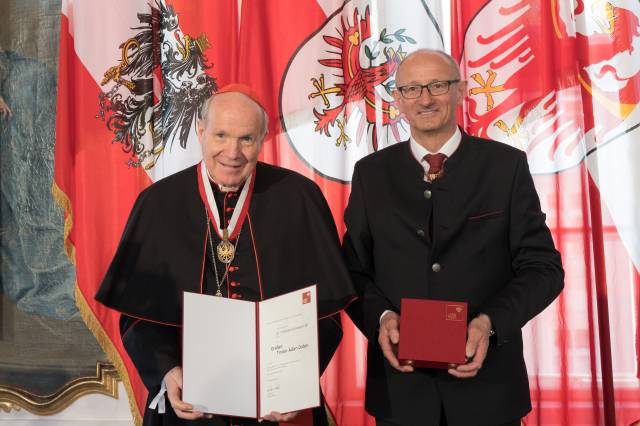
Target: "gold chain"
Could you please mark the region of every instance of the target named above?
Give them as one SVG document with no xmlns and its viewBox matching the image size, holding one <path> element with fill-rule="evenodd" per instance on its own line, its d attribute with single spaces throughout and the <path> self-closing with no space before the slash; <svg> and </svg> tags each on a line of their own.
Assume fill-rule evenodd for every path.
<svg viewBox="0 0 640 426">
<path fill-rule="evenodd" d="M 220 280 L 218 276 L 217 262 L 215 258 L 212 239 L 212 235 L 209 217 L 205 207 L 205 213 L 207 224 L 207 240 L 208 238 L 211 254 L 211 258 L 213 265 L 214 273 L 217 289 L 215 296 L 222 297 L 221 287 L 223 282 L 227 278 L 230 266 L 230 263 L 226 264 L 225 268 L 225 272 Z M 234 250 L 237 250 L 237 247 L 242 229 L 242 227 L 237 235 L 236 240 L 234 247 Z"/>
</svg>

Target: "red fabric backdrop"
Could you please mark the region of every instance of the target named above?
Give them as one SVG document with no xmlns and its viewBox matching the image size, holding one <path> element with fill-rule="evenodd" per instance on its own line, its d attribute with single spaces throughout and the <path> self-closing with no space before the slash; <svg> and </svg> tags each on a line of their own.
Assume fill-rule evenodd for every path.
<svg viewBox="0 0 640 426">
<path fill-rule="evenodd" d="M 236 1 L 114 1 L 105 6 L 64 0 L 61 30 L 55 192 L 65 208 L 68 236 L 65 247 L 76 263 L 78 304 L 85 320 L 123 375 L 135 413 L 140 414 L 147 395 L 119 339 L 117 314 L 95 303 L 93 297 L 114 252 L 129 211 L 139 191 L 154 181 L 198 161 L 198 148 L 193 130 L 178 142 L 168 140 L 148 158 L 151 129 L 144 124 L 121 130 L 142 145 L 127 146 L 109 121 L 118 98 L 146 102 L 145 117 L 153 117 L 153 104 L 164 98 L 163 89 L 173 88 L 175 99 L 185 101 L 189 87 L 198 87 L 197 76 L 210 75 L 219 87 L 233 81 L 249 84 L 261 95 L 270 118 L 269 134 L 260 159 L 298 171 L 316 181 L 328 200 L 340 234 L 344 233 L 343 212 L 348 198 L 351 169 L 357 158 L 407 137 L 407 128 L 389 95 L 398 61 L 408 52 L 420 47 L 443 48 L 442 20 L 451 19 L 451 47 L 469 83 L 469 93 L 460 117 L 466 131 L 525 149 L 556 243 L 562 252 L 567 275 L 566 288 L 559 300 L 525 328 L 525 354 L 530 376 L 534 411 L 525 419 L 528 424 L 600 425 L 631 424 L 640 418 L 638 307 L 640 291 L 640 220 L 635 210 L 640 202 L 639 140 L 640 134 L 640 5 L 633 1 L 451 0 L 451 18 L 443 14 L 442 3 L 404 0 L 401 9 L 396 2 L 308 0 L 243 0 L 241 12 Z M 363 408 L 366 342 L 345 316 L 343 342 L 322 382 L 329 406 L 339 425 L 373 425 Z M 177 26 L 163 29 L 163 41 L 174 47 L 178 64 L 201 54 L 203 59 L 188 73 L 178 75 L 160 67 L 169 59 L 159 37 L 151 42 L 157 53 L 151 68 L 122 71 L 122 80 L 154 77 L 151 101 L 113 78 L 104 84 L 108 69 L 131 62 L 141 47 L 125 43 L 141 31 L 139 13 L 149 13 L 152 7 L 165 9 Z M 180 125 L 193 127 L 189 119 Z"/>
</svg>

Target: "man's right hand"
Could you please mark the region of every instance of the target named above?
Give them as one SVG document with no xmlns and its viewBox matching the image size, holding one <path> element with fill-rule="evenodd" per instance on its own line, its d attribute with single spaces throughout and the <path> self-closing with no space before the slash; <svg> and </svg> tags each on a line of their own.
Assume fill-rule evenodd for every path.
<svg viewBox="0 0 640 426">
<path fill-rule="evenodd" d="M 380 325 L 378 338 L 378 342 L 385 357 L 393 368 L 401 372 L 413 372 L 414 368 L 409 365 L 401 365 L 396 356 L 397 347 L 400 337 L 399 328 L 400 316 L 394 312 L 389 311 L 384 314 L 380 320 Z"/>
<path fill-rule="evenodd" d="M 182 380 L 183 376 L 181 366 L 176 366 L 166 373 L 164 380 L 167 391 L 167 396 L 174 411 L 179 418 L 190 420 L 198 419 L 203 417 L 210 418 L 213 416 L 200 412 L 193 411 L 193 406 L 181 400 L 183 383 Z"/>
</svg>

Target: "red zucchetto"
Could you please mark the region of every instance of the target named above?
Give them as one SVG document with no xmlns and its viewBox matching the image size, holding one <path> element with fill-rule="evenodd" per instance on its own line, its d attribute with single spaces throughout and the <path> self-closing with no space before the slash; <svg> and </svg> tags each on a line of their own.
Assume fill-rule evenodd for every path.
<svg viewBox="0 0 640 426">
<path fill-rule="evenodd" d="M 264 106 L 256 92 L 248 86 L 243 84 L 237 83 L 231 83 L 220 88 L 214 95 L 217 95 L 223 93 L 239 93 L 243 94 L 248 97 L 260 106 L 264 110 L 265 110 Z"/>
</svg>

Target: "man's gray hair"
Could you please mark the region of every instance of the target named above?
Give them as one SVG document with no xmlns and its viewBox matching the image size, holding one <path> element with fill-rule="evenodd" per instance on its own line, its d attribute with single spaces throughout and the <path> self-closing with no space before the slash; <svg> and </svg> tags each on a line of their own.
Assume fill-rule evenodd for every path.
<svg viewBox="0 0 640 426">
<path fill-rule="evenodd" d="M 215 98 L 216 94 L 214 92 L 209 98 L 205 99 L 200 109 L 198 118 L 204 121 L 206 128 L 211 102 Z M 260 105 L 256 103 L 262 113 L 263 125 L 261 131 L 261 138 L 264 138 L 268 132 L 268 116 L 266 112 Z M 230 93 L 236 93 L 234 92 L 227 92 Z"/>
</svg>

